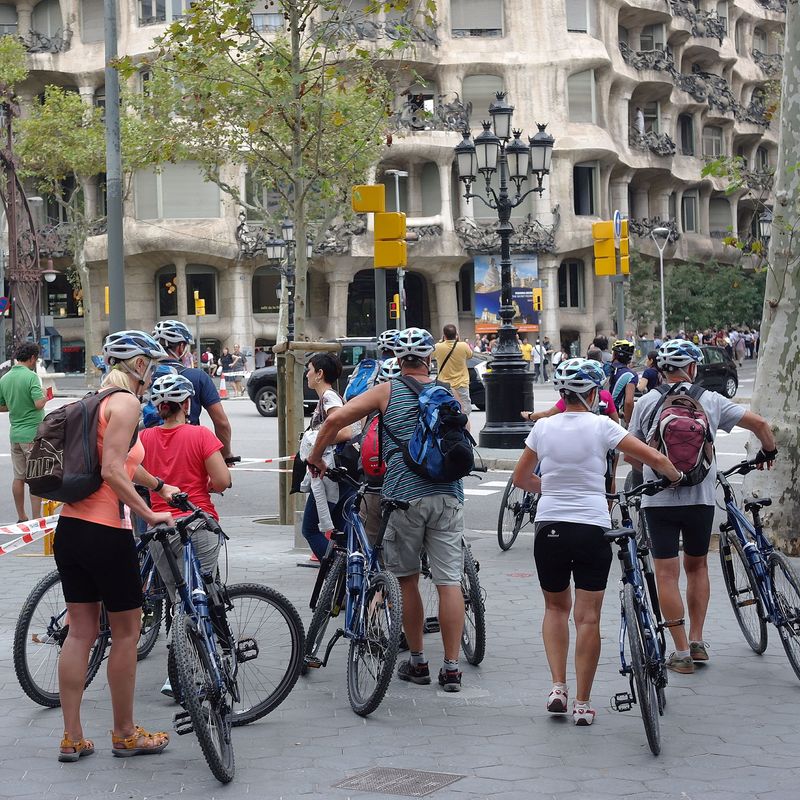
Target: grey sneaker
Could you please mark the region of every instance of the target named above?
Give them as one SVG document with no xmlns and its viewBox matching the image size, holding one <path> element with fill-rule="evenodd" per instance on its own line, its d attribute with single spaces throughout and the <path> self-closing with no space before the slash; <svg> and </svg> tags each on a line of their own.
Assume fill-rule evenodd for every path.
<svg viewBox="0 0 800 800">
<path fill-rule="evenodd" d="M 696 670 L 691 656 L 678 657 L 674 651 L 666 660 L 666 667 L 672 671 L 683 674 L 692 674 Z"/>
<path fill-rule="evenodd" d="M 708 649 L 707 651 L 708 645 L 705 641 L 699 641 L 695 642 L 690 642 L 690 654 L 693 661 L 704 662 L 709 660 Z"/>
</svg>

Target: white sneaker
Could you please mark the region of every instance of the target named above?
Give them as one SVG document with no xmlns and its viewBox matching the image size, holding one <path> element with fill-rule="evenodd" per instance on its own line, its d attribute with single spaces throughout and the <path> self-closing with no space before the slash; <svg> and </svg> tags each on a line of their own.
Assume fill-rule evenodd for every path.
<svg viewBox="0 0 800 800">
<path fill-rule="evenodd" d="M 554 685 L 549 694 L 546 706 L 546 710 L 551 713 L 567 713 L 568 690 Z"/>
<path fill-rule="evenodd" d="M 587 705 L 578 705 L 576 702 L 573 707 L 573 721 L 576 726 L 589 726 L 593 724 L 596 713 L 594 709 Z"/>
</svg>

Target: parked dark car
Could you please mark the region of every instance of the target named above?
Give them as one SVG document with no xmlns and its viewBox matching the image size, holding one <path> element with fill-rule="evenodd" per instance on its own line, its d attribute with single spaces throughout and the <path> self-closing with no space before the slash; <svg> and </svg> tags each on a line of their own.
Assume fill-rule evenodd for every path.
<svg viewBox="0 0 800 800">
<path fill-rule="evenodd" d="M 703 362 L 698 367 L 696 383 L 706 389 L 716 391 L 729 398 L 734 397 L 738 388 L 738 373 L 736 364 L 723 347 L 702 345 L 700 348 L 703 353 Z"/>
<path fill-rule="evenodd" d="M 254 370 L 251 374 L 246 387 L 249 396 L 262 416 L 273 417 L 277 415 L 277 367 L 273 365 Z M 336 389 L 342 395 L 348 380 L 357 365 L 364 357 L 377 358 L 377 343 L 375 338 L 343 338 L 335 340 L 341 343 L 342 349 L 339 355 L 343 365 L 343 372 Z M 304 406 L 307 412 L 313 409 L 318 400 L 316 393 L 308 387 L 304 378 Z"/>
</svg>

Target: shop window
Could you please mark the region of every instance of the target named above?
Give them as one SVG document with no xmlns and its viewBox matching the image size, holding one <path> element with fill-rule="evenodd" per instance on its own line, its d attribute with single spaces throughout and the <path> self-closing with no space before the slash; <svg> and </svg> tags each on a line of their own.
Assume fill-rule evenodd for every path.
<svg viewBox="0 0 800 800">
<path fill-rule="evenodd" d="M 162 268 L 156 273 L 156 289 L 158 308 L 157 310 L 159 318 L 165 318 L 174 317 L 178 315 L 176 271 L 174 266 L 170 265 Z"/>
<path fill-rule="evenodd" d="M 277 314 L 279 310 L 279 301 L 278 294 L 281 288 L 281 273 L 274 268 L 265 266 L 257 269 L 254 274 L 252 284 L 252 310 L 254 314 Z"/>
<path fill-rule="evenodd" d="M 186 314 L 194 317 L 194 293 L 199 292 L 199 298 L 205 300 L 206 315 L 217 315 L 217 272 L 213 267 L 202 265 L 187 265 L 186 269 L 187 291 L 187 305 Z"/>
</svg>

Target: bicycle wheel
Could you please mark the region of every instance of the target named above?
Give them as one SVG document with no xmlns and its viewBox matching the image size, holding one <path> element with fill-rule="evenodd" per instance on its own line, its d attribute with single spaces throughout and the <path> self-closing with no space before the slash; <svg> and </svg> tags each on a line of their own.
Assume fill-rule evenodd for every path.
<svg viewBox="0 0 800 800">
<path fill-rule="evenodd" d="M 775 601 L 780 613 L 781 620 L 778 625 L 778 632 L 790 663 L 797 677 L 800 678 L 800 579 L 791 564 L 781 552 L 773 552 L 770 557 L 769 564 L 770 574 L 772 579 Z"/>
<path fill-rule="evenodd" d="M 345 565 L 345 556 L 341 553 L 336 553 L 328 574 L 321 589 L 308 631 L 305 638 L 304 653 L 300 669 L 300 674 L 305 675 L 308 670 L 308 661 L 319 659 L 322 646 L 329 621 L 334 614 L 334 610 L 338 615 L 338 609 L 334 609 L 335 602 L 339 599 L 337 589 L 343 580 Z"/>
<path fill-rule="evenodd" d="M 438 633 L 440 629 L 438 616 L 439 602 L 438 590 L 433 581 L 427 554 L 423 549 L 421 557 L 419 589 L 423 604 L 424 619 L 423 624 L 423 634 Z"/>
<path fill-rule="evenodd" d="M 514 543 L 521 529 L 526 524 L 525 517 L 529 515 L 529 521 L 531 517 L 530 509 L 526 510 L 529 504 L 525 502 L 527 493 L 523 490 L 513 485 L 513 476 L 510 476 L 504 491 L 499 512 L 497 532 L 499 547 L 506 552 Z"/>
<path fill-rule="evenodd" d="M 485 611 L 483 595 L 478 576 L 478 567 L 473 557 L 469 546 L 465 545 L 463 550 L 464 564 L 461 587 L 464 596 L 465 610 L 465 621 L 461 639 L 462 649 L 467 660 L 471 664 L 476 666 L 481 663 L 485 655 L 486 639 Z"/>
<path fill-rule="evenodd" d="M 361 716 L 367 716 L 378 707 L 386 692 L 392 677 L 397 657 L 401 627 L 402 610 L 399 586 L 396 576 L 387 572 L 381 572 L 370 577 L 365 585 L 366 589 L 362 595 L 363 609 L 363 638 L 353 638 L 350 643 L 347 672 L 348 695 L 352 709 Z"/>
<path fill-rule="evenodd" d="M 27 696 L 40 705 L 53 708 L 61 706 L 58 685 L 58 662 L 61 649 L 69 630 L 66 607 L 59 572 L 55 570 L 42 578 L 31 591 L 22 608 L 15 628 L 13 650 L 14 669 L 21 687 Z M 99 635 L 90 652 L 85 686 L 89 685 L 97 673 L 104 657 L 109 638 L 107 623 L 103 624 Z"/>
<path fill-rule="evenodd" d="M 660 729 L 656 690 L 650 678 L 646 657 L 645 639 L 640 620 L 633 585 L 625 583 L 623 594 L 623 605 L 626 623 L 626 630 L 630 653 L 630 665 L 633 673 L 637 698 L 649 746 L 654 755 L 660 754 Z"/>
<path fill-rule="evenodd" d="M 182 608 L 178 608 L 174 616 L 172 646 L 183 705 L 190 717 L 194 731 L 211 772 L 221 783 L 228 783 L 233 779 L 235 768 L 234 752 L 231 735 L 231 711 L 229 695 L 215 685 L 211 656 L 201 634 L 195 630 L 193 621 Z"/>
<path fill-rule="evenodd" d="M 232 608 L 226 612 L 226 618 L 235 644 L 238 664 L 235 678 L 240 698 L 232 704 L 232 725 L 239 726 L 256 721 L 272 711 L 287 697 L 297 681 L 302 660 L 304 640 L 303 624 L 295 607 L 281 594 L 268 586 L 247 583 L 227 586 L 227 596 Z"/>
<path fill-rule="evenodd" d="M 164 600 L 166 592 L 164 585 L 155 567 L 153 565 L 144 580 L 142 615 L 142 625 L 140 637 L 137 647 L 137 660 L 141 661 L 149 655 L 155 645 L 160 631 L 164 610 Z M 144 559 L 144 552 L 140 556 L 140 564 Z"/>
<path fill-rule="evenodd" d="M 735 616 L 747 643 L 755 653 L 762 654 L 767 646 L 767 629 L 758 588 L 740 541 L 736 534 L 730 535 L 726 532 L 720 532 L 719 549 L 722 571 L 729 599 Z"/>
</svg>

